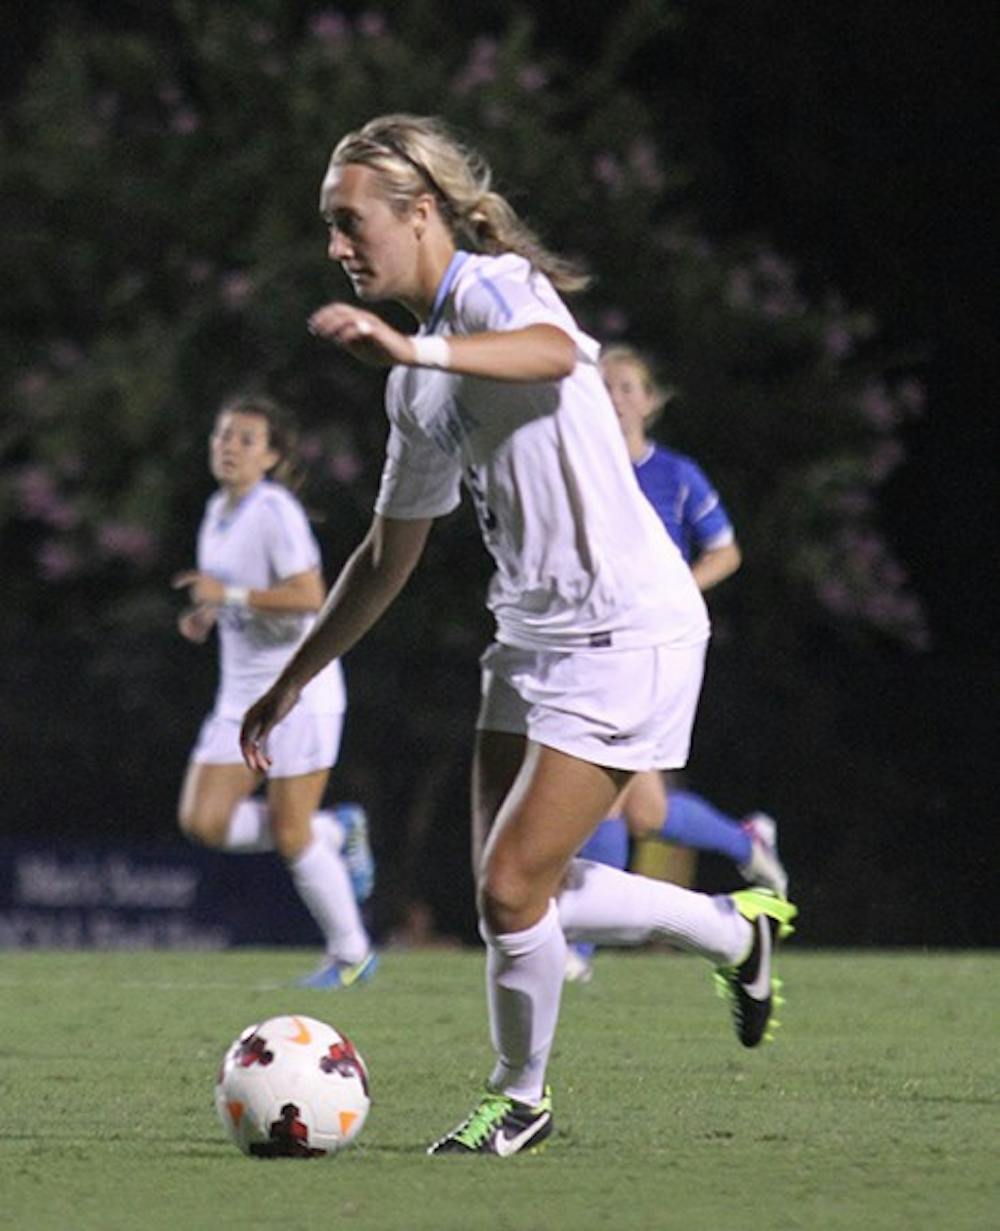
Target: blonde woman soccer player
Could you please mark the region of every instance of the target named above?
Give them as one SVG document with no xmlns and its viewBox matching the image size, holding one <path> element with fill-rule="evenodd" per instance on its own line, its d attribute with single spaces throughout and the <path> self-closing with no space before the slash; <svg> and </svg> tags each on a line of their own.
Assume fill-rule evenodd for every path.
<svg viewBox="0 0 1000 1231">
<path fill-rule="evenodd" d="M 300 706 L 272 734 L 272 763 L 265 774 L 248 768 L 240 755 L 239 724 L 247 705 L 274 680 L 313 622 L 324 595 L 319 548 L 300 502 L 283 483 L 294 471 L 293 432 L 289 419 L 275 403 L 261 397 L 228 401 L 219 411 L 210 439 L 210 469 L 220 488 L 209 500 L 198 536 L 197 569 L 178 574 L 173 585 L 186 590 L 192 606 L 179 617 L 179 631 L 191 641 L 203 642 L 214 626 L 219 636 L 221 672 L 214 708 L 203 724 L 189 763 L 179 803 L 179 820 L 184 833 L 203 844 L 232 851 L 275 850 L 284 857 L 297 890 L 326 939 L 326 957 L 317 971 L 302 981 L 308 986 L 336 989 L 369 979 L 376 960 L 356 902 L 371 893 L 373 870 L 363 809 L 350 803 L 326 812 L 319 807 L 339 748 L 346 700 L 340 662 L 331 661 L 303 692 Z M 253 796 L 266 777 L 266 797 Z"/>
<path fill-rule="evenodd" d="M 619 344 L 602 350 L 599 368 L 617 414 L 639 485 L 689 566 L 700 591 L 708 591 L 738 570 L 742 558 L 731 520 L 709 479 L 696 461 L 652 440 L 648 433 L 669 398 L 655 378 L 649 361 L 631 345 Z M 754 812 L 741 820 L 728 816 L 703 797 L 683 789 L 667 789 L 662 774 L 655 771 L 635 775 L 612 817 L 601 824 L 581 850 L 581 856 L 624 868 L 627 864 L 629 839 L 653 837 L 721 854 L 733 860 L 745 881 L 771 889 L 782 897 L 787 896 L 788 876 L 778 854 L 776 821 L 765 813 Z M 566 978 L 584 983 L 590 980 L 592 946 L 581 944 L 569 948 Z"/>
<path fill-rule="evenodd" d="M 271 732 L 293 708 L 308 680 L 362 637 L 399 593 L 421 555 L 434 519 L 455 509 L 464 480 L 497 568 L 487 598 L 497 623 L 496 641 L 485 654 L 474 764 L 473 805 L 481 931 L 487 947 L 488 1010 L 497 1063 L 471 1116 L 429 1148 L 432 1153 L 509 1155 L 538 1146 L 552 1131 L 552 1101 L 545 1080 L 563 986 L 566 938 L 637 942 L 657 935 L 703 955 L 720 968 L 742 1042 L 751 1047 L 763 1040 L 772 1008 L 772 944 L 796 913 L 790 904 L 760 889 L 714 898 L 573 857 L 635 771 L 683 765 L 700 686 L 708 626 L 703 601 L 686 565 L 636 484 L 616 418 L 597 368 L 598 348 L 578 327 L 559 295 L 583 285 L 577 270 L 545 250 L 491 185 L 488 167 L 435 120 L 398 115 L 376 118 L 337 144 L 321 189 L 321 211 L 329 227 L 329 256 L 342 266 L 362 304 L 398 300 L 421 322 L 417 336 L 403 335 L 365 307 L 330 303 L 311 316 L 312 332 L 367 362 L 391 367 L 385 396 L 391 432 L 371 529 L 341 573 L 310 636 L 243 721 L 242 742 L 249 766 L 267 768 Z"/>
</svg>

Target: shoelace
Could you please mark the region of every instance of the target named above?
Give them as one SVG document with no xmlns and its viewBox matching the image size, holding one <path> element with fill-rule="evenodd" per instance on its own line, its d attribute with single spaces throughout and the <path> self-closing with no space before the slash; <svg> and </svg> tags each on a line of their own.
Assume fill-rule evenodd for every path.
<svg viewBox="0 0 1000 1231">
<path fill-rule="evenodd" d="M 512 1100 L 505 1095 L 491 1094 L 484 1097 L 481 1103 L 462 1125 L 454 1133 L 454 1138 L 470 1148 L 477 1148 L 512 1106 Z"/>
</svg>

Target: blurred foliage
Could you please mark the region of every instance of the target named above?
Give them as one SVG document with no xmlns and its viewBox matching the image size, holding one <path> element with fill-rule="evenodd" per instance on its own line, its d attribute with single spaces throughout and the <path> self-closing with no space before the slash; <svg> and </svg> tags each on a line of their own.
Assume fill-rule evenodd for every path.
<svg viewBox="0 0 1000 1231">
<path fill-rule="evenodd" d="M 236 389 L 265 388 L 299 413 L 312 470 L 305 501 L 317 512 L 329 569 L 335 571 L 366 527 L 385 433 L 380 376 L 317 344 L 304 329 L 308 311 L 349 288 L 328 260 L 317 210 L 319 184 L 334 140 L 375 113 L 397 110 L 443 114 L 493 161 L 499 186 L 553 247 L 585 258 L 597 280 L 575 310 L 601 341 L 630 340 L 647 350 L 677 394 L 657 431 L 704 464 L 734 516 L 748 565 L 714 603 L 722 647 L 734 626 L 745 657 L 788 684 L 811 652 L 817 628 L 841 645 L 926 643 L 922 612 L 878 530 L 876 491 L 902 457 L 899 424 L 921 410 L 921 387 L 879 352 L 876 323 L 826 290 L 807 292 L 787 258 L 751 238 L 719 245 L 706 239 L 688 205 L 695 168 L 682 166 L 626 74 L 630 59 L 676 24 L 669 5 L 640 1 L 611 8 L 601 56 L 586 74 L 538 43 L 530 18 L 515 4 L 492 33 L 456 39 L 447 7 L 428 0 L 360 12 L 278 0 L 170 0 L 131 22 L 97 26 L 61 9 L 0 128 L 3 192 L 0 275 L 6 288 L 1 347 L 0 530 L 8 595 L 0 625 L 5 646 L 41 629 L 64 649 L 79 696 L 87 676 L 105 708 L 126 716 L 134 748 L 165 740 L 174 775 L 193 729 L 191 678 L 207 701 L 211 663 L 175 641 L 170 573 L 188 564 L 209 480 L 205 463 L 206 434 L 219 399 Z M 417 581 L 357 659 L 351 685 L 359 752 L 346 762 L 360 789 L 382 790 L 385 810 L 405 812 L 421 774 L 433 793 L 450 771 L 442 767 L 476 704 L 472 659 L 489 635 L 478 586 L 455 585 L 456 576 L 486 579 L 488 569 L 466 510 L 438 529 Z M 119 771 L 135 792 L 149 787 L 150 762 L 137 752 Z"/>
<path fill-rule="evenodd" d="M 312 493 L 317 506 L 337 510 L 357 483 L 369 491 L 379 460 L 378 378 L 317 347 L 302 328 L 307 309 L 343 289 L 327 263 L 315 206 L 326 155 L 335 137 L 380 110 L 440 111 L 487 151 L 514 200 L 555 244 L 584 256 L 599 278 L 579 311 L 603 341 L 625 334 L 647 347 L 682 394 L 666 426 L 675 443 L 702 459 L 732 506 L 755 566 L 746 584 L 769 604 L 808 592 L 837 616 L 920 639 L 920 616 L 874 526 L 872 493 L 902 457 L 894 428 L 921 400 L 912 380 L 895 387 L 858 355 L 875 330 L 866 316 L 845 310 L 833 297 L 807 299 L 786 259 L 750 243 L 714 250 L 682 214 L 685 171 L 669 160 L 648 111 L 619 78 L 630 52 L 654 32 L 640 19 L 663 6 L 625 5 L 610 29 L 602 65 L 583 78 L 534 47 L 530 23 L 515 16 L 501 38 L 481 37 L 464 47 L 445 37 L 437 5 L 412 5 L 390 22 L 374 10 L 351 20 L 335 9 L 312 11 L 265 0 L 240 6 L 174 1 L 158 27 L 140 32 L 57 27 L 2 132 L 7 221 L 0 258 L 7 294 L 2 374 L 10 414 L 4 436 L 3 533 L 24 544 L 16 577 L 21 611 L 38 599 L 38 580 L 59 588 L 61 605 L 99 619 L 110 587 L 133 597 L 186 555 L 205 429 L 218 399 L 237 386 L 268 387 L 302 413 L 321 476 Z"/>
</svg>

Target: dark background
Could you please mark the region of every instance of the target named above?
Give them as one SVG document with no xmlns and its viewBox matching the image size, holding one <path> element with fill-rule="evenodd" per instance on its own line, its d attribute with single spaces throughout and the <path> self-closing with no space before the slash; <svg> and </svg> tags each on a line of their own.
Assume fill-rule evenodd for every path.
<svg viewBox="0 0 1000 1231">
<path fill-rule="evenodd" d="M 803 627 L 818 676 L 836 677 L 849 701 L 788 716 L 780 662 L 747 664 L 739 657 L 739 599 L 733 599 L 732 636 L 715 647 L 690 774 L 691 784 L 734 812 L 760 803 L 780 816 L 784 851 L 808 919 L 804 937 L 826 943 L 994 944 L 998 938 L 991 896 L 997 855 L 998 731 L 996 319 L 993 310 L 995 228 L 988 189 L 997 172 L 992 53 L 996 28 L 992 7 L 845 3 L 824 6 L 763 2 L 673 4 L 678 23 L 631 58 L 626 72 L 680 152 L 699 167 L 688 200 L 710 235 L 759 235 L 796 259 L 811 287 L 835 286 L 851 301 L 875 311 L 887 345 L 909 355 L 928 392 L 928 411 L 903 429 L 908 456 L 881 492 L 881 523 L 910 573 L 929 620 L 931 648 L 916 654 L 884 641 L 863 648 Z M 379 703 L 357 690 L 338 785 L 371 803 L 382 872 L 375 921 L 385 933 L 400 925 L 410 901 L 426 899 L 439 930 L 469 937 L 472 921 L 463 814 L 468 731 L 477 693 L 471 657 L 459 686 L 433 654 L 401 666 L 388 647 L 396 630 L 443 596 L 405 598 L 386 634 L 375 633 L 347 661 L 352 680 L 379 679 Z M 178 645 L 162 673 L 190 705 L 190 731 L 142 730 L 117 764 L 98 732 L 122 733 L 130 721 L 80 664 L 81 645 L 62 629 L 45 660 L 8 654 L 3 674 L 7 714 L 29 693 L 39 712 L 93 711 L 93 738 L 68 746 L 39 727 L 32 754 L 6 773 L 10 831 L 34 837 L 119 833 L 166 838 L 187 742 L 212 693 L 212 664 Z M 68 14 L 123 28 L 159 20 L 156 4 L 38 3 L 5 20 L 0 69 L 5 97 L 13 99 L 49 28 Z M 553 3 L 533 13 L 540 41 L 586 74 L 598 62 L 607 5 Z M 391 719 L 393 708 L 433 708 L 441 739 L 432 746 L 400 746 Z M 502 27 L 513 6 L 479 3 L 451 12 L 456 40 Z M 486 573 L 480 558 L 465 564 L 470 526 L 447 531 L 430 564 Z M 700 876 L 708 888 L 724 880 L 726 869 L 704 859 Z M 341 519 L 359 533 L 368 515 L 362 502 Z M 378 770 L 402 759 L 414 767 L 409 779 Z"/>
</svg>

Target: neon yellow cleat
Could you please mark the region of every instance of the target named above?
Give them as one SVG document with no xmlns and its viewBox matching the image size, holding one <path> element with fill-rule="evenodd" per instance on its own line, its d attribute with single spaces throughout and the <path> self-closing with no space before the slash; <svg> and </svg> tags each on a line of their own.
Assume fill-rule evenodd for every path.
<svg viewBox="0 0 1000 1231">
<path fill-rule="evenodd" d="M 771 1039 L 773 1030 L 779 1023 L 772 1016 L 772 1009 L 783 1002 L 778 995 L 781 985 L 774 975 L 774 954 L 778 941 L 791 935 L 794 930 L 790 924 L 799 912 L 793 904 L 765 889 L 748 889 L 732 893 L 730 897 L 739 913 L 752 925 L 754 935 L 750 951 L 739 965 L 716 968 L 715 979 L 720 994 L 729 1001 L 738 1038 L 745 1047 L 753 1047 Z"/>
</svg>

